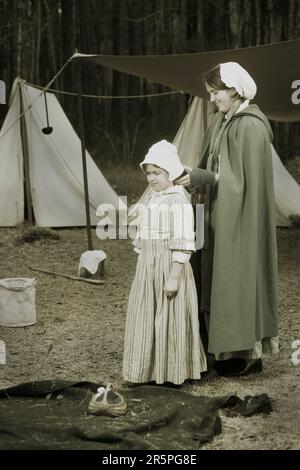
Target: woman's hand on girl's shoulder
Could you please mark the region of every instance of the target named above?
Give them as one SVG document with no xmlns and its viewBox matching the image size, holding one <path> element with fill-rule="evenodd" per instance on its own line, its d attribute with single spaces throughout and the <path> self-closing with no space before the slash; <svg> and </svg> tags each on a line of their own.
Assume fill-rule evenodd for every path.
<svg viewBox="0 0 300 470">
<path fill-rule="evenodd" d="M 185 165 L 184 164 L 184 169 L 185 169 L 187 173 L 191 173 L 193 170 L 193 168 L 189 166 Z"/>
<path fill-rule="evenodd" d="M 186 187 L 190 186 L 191 183 L 190 174 L 187 174 L 181 177 L 176 180 L 176 184 L 180 185 L 184 185 L 182 186 Z"/>
</svg>

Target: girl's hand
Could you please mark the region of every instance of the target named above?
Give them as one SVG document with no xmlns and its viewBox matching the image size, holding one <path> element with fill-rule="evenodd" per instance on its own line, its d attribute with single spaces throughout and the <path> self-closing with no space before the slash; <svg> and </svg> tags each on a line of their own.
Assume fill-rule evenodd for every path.
<svg viewBox="0 0 300 470">
<path fill-rule="evenodd" d="M 169 298 L 171 298 L 177 294 L 179 286 L 178 280 L 170 277 L 171 278 L 168 278 L 165 284 L 164 289 L 165 295 Z"/>
</svg>

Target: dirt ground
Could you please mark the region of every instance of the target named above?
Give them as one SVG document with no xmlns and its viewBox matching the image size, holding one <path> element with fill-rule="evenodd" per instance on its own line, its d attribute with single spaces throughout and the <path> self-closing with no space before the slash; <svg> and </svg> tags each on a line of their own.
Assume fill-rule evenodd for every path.
<svg viewBox="0 0 300 470">
<path fill-rule="evenodd" d="M 24 226 L 13 228 L 0 228 L 0 277 L 37 277 L 36 294 L 37 323 L 33 326 L 12 328 L 0 327 L 0 339 L 6 343 L 6 364 L 0 364 L 0 388 L 28 381 L 57 378 L 112 383 L 117 387 L 124 386 L 121 374 L 123 339 L 128 294 L 134 273 L 136 258 L 129 240 L 99 240 L 93 230 L 93 248 L 105 250 L 107 257 L 105 285 L 95 285 L 31 271 L 30 266 L 76 276 L 80 256 L 87 248 L 86 229 L 57 229 L 60 240 L 46 240 L 17 244 L 16 239 L 24 230 Z M 217 377 L 209 381 L 183 385 L 183 390 L 193 394 L 213 396 L 236 393 L 242 398 L 248 395 L 267 393 L 272 399 L 274 413 L 248 418 L 229 418 L 221 413 L 223 422 L 223 433 L 210 444 L 205 445 L 203 449 L 300 449 L 300 365 L 293 365 L 291 358 L 293 340 L 300 340 L 300 278 L 299 274 L 300 258 L 300 228 L 278 229 L 280 342 L 280 354 L 264 358 L 264 373 L 237 379 L 228 379 Z"/>
</svg>

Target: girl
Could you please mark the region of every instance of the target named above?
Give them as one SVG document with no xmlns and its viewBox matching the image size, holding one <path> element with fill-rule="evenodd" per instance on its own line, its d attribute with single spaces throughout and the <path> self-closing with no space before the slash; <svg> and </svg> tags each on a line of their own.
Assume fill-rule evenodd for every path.
<svg viewBox="0 0 300 470">
<path fill-rule="evenodd" d="M 199 329 L 196 288 L 189 260 L 192 251 L 194 251 L 193 210 L 187 199 L 184 188 L 173 183 L 184 171 L 175 146 L 164 140 L 153 145 L 140 165 L 151 188 L 145 204 L 139 207 L 139 220 L 137 236 L 133 243 L 139 254 L 135 277 L 130 291 L 125 332 L 125 341 L 123 363 L 123 376 L 126 381 L 133 383 L 142 383 L 153 381 L 159 384 L 170 382 L 177 385 L 181 384 L 187 379 L 200 379 L 202 371 L 206 371 L 206 359 L 200 338 Z"/>
</svg>

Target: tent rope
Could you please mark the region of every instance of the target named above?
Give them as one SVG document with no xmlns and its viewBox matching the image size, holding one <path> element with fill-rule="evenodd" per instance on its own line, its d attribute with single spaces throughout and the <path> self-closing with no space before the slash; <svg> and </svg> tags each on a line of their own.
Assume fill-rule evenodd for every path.
<svg viewBox="0 0 300 470">
<path fill-rule="evenodd" d="M 164 95 L 180 94 L 184 94 L 184 92 L 180 90 L 176 90 L 174 91 L 164 92 L 148 94 L 136 95 L 117 95 L 113 96 L 107 95 L 98 95 L 82 94 L 81 96 L 85 98 L 104 99 L 126 99 L 147 98 L 156 97 Z M 69 95 L 73 96 L 77 96 L 77 93 L 64 91 L 51 88 L 48 88 L 47 91 L 50 91 L 59 94 Z M 44 88 L 38 85 L 30 83 L 26 81 L 25 83 L 30 86 L 43 90 Z"/>
<path fill-rule="evenodd" d="M 0 137 L 1 140 L 4 136 L 33 105 L 41 96 L 45 91 L 53 92 L 59 94 L 69 95 L 73 96 L 77 96 L 77 93 L 58 90 L 50 88 L 51 85 L 62 72 L 69 62 L 72 60 L 73 56 L 68 59 L 68 60 L 55 76 L 51 80 L 45 87 L 30 83 L 24 80 L 20 82 L 36 88 L 41 90 L 40 94 L 16 119 L 3 133 Z M 169 95 L 180 94 L 184 94 L 184 92 L 180 90 L 174 90 L 176 91 L 163 92 L 150 94 L 136 95 L 122 95 L 118 96 L 100 95 L 96 95 L 82 94 L 81 96 L 85 98 L 102 99 L 126 99 L 149 98 L 162 96 Z"/>
<path fill-rule="evenodd" d="M 52 84 L 58 77 L 72 60 L 74 56 L 73 54 L 64 64 L 54 76 L 48 83 L 45 87 L 41 87 L 41 92 L 33 101 L 28 107 L 24 109 L 10 126 L 0 135 L 0 139 L 2 139 L 6 134 L 19 120 L 33 105 L 43 94 L 43 93 L 49 89 Z M 24 80 L 20 80 L 19 85 L 22 83 L 26 83 L 26 81 Z"/>
</svg>

